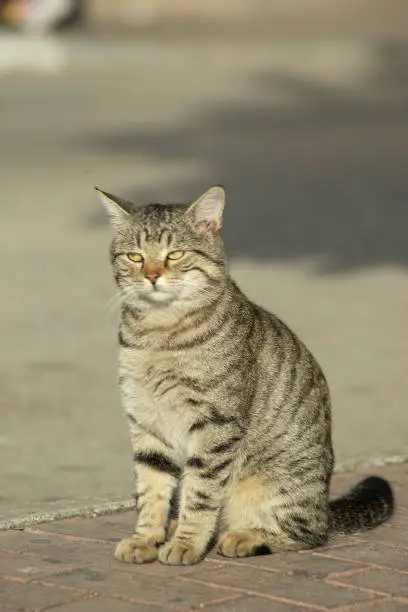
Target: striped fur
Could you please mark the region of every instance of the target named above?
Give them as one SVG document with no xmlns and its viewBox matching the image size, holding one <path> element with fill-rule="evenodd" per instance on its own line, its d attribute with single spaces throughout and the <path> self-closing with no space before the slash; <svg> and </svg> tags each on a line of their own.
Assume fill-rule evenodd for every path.
<svg viewBox="0 0 408 612">
<path fill-rule="evenodd" d="M 156 559 L 169 564 L 191 564 L 200 561 L 217 535 L 219 553 L 232 557 L 315 547 L 326 544 L 330 530 L 343 532 L 372 527 L 388 518 L 392 510 L 392 493 L 387 483 L 378 479 L 368 479 L 343 499 L 328 503 L 328 493 L 333 464 L 329 391 L 324 375 L 308 349 L 280 319 L 249 301 L 230 277 L 220 232 L 224 199 L 223 189 L 214 187 L 192 205 L 151 205 L 140 208 L 106 193 L 100 193 L 115 229 L 110 253 L 114 275 L 121 297 L 119 376 L 123 404 L 128 420 L 133 451 L 138 515 L 134 535 L 118 545 L 115 555 L 120 560 L 140 563 Z M 172 502 L 177 498 L 178 524 L 169 524 Z"/>
</svg>

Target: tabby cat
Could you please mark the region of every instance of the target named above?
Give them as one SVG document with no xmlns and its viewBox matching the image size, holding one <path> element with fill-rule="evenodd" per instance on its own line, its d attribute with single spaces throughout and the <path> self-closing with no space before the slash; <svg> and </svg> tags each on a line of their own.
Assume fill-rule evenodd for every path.
<svg viewBox="0 0 408 612">
<path fill-rule="evenodd" d="M 229 558 L 317 547 L 326 544 L 329 533 L 342 533 L 371 528 L 386 520 L 393 511 L 393 496 L 388 482 L 376 477 L 367 478 L 339 500 L 327 501 L 333 466 L 329 391 L 324 375 L 308 349 L 280 319 L 250 301 L 231 279 L 220 233 L 225 197 L 223 187 L 215 186 L 191 204 L 138 206 L 97 189 L 114 227 L 111 255 L 113 271 L 121 299 L 119 379 L 122 400 L 129 425 L 134 458 L 137 522 L 133 536 L 119 543 L 114 556 L 124 562 L 141 563 L 157 560 L 170 565 L 199 563 L 216 540 L 219 553 Z M 170 510 L 177 497 L 177 523 L 170 522 Z"/>
</svg>

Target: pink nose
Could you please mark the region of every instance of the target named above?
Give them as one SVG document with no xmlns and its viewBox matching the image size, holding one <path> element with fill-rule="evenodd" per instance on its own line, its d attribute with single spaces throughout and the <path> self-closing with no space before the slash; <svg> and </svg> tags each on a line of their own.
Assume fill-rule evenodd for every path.
<svg viewBox="0 0 408 612">
<path fill-rule="evenodd" d="M 152 273 L 146 273 L 146 278 L 150 280 L 153 283 L 161 276 L 160 273 L 154 272 L 150 272 Z"/>
</svg>

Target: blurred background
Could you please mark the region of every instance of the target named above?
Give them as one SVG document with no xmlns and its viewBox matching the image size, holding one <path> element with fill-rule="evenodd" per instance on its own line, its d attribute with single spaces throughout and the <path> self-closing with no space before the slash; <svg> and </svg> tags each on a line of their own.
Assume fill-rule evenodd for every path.
<svg viewBox="0 0 408 612">
<path fill-rule="evenodd" d="M 130 445 L 116 387 L 116 316 L 112 303 L 114 291 L 108 257 L 110 229 L 93 190 L 94 185 L 141 203 L 191 201 L 213 183 L 226 186 L 225 238 L 235 278 L 251 298 L 277 313 L 305 340 L 323 366 L 332 389 L 338 470 L 408 457 L 408 281 L 408 3 L 402 0 L 344 0 L 339 4 L 324 0 L 121 0 L 0 0 L 0 263 L 2 275 L 0 311 L 0 519 L 15 518 L 32 512 L 94 503 L 96 499 L 116 499 L 132 493 Z"/>
</svg>

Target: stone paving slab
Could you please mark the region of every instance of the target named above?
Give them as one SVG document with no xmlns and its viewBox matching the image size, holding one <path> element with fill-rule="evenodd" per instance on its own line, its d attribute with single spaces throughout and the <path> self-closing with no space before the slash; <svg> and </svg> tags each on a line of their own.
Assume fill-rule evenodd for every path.
<svg viewBox="0 0 408 612">
<path fill-rule="evenodd" d="M 213 552 L 199 565 L 184 567 L 168 567 L 157 562 L 143 566 L 120 564 L 113 558 L 112 551 L 116 541 L 130 534 L 135 519 L 133 510 L 92 518 L 69 518 L 24 529 L 4 531 L 0 536 L 0 610 L 38 612 L 44 610 L 59 612 L 150 612 L 157 610 L 224 612 L 283 612 L 315 611 L 358 612 L 401 612 L 408 609 L 408 463 L 381 468 L 376 473 L 388 478 L 394 488 L 397 508 L 393 520 L 371 532 L 339 538 L 329 545 L 316 550 L 231 560 L 220 557 Z M 335 475 L 332 490 L 337 496 L 368 472 Z"/>
</svg>

